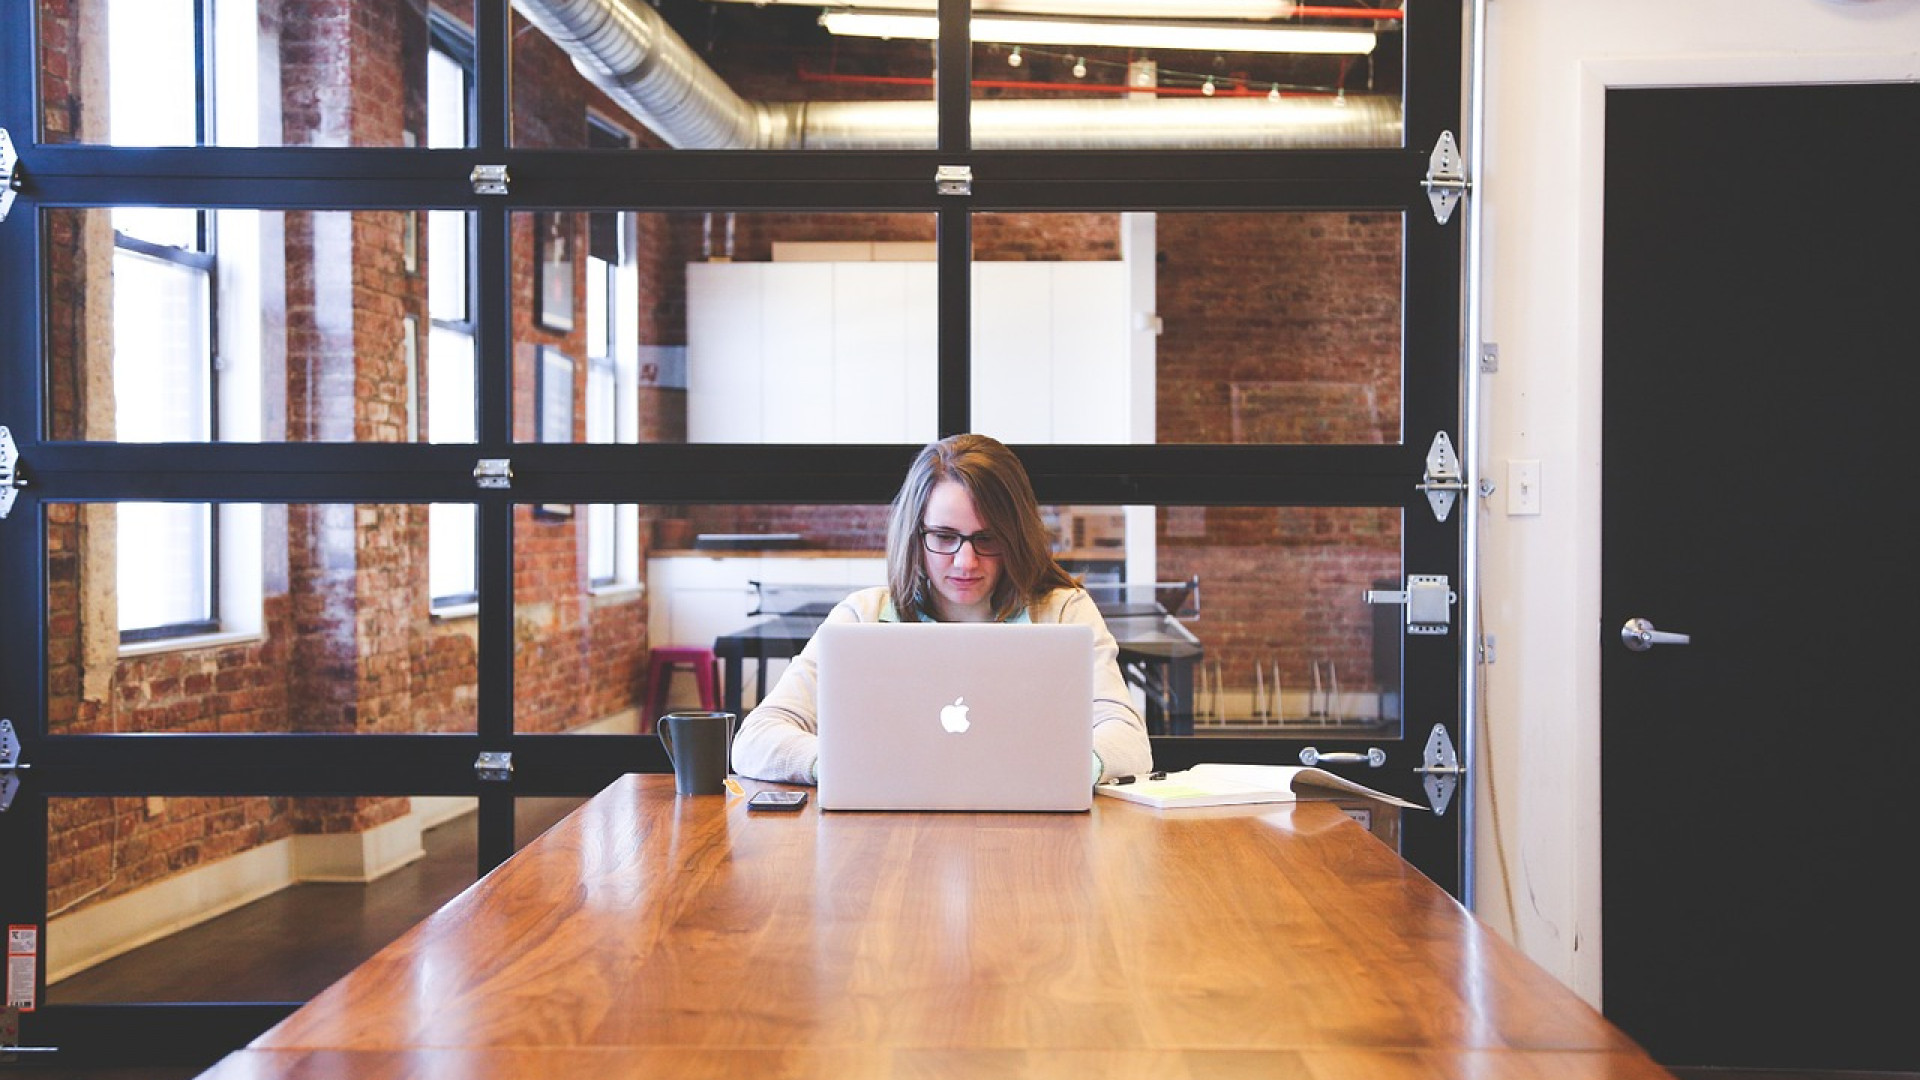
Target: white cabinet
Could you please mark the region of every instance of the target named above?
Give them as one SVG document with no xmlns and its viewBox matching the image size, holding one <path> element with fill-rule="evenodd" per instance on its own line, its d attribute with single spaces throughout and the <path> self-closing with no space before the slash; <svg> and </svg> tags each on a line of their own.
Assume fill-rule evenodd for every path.
<svg viewBox="0 0 1920 1080">
<path fill-rule="evenodd" d="M 972 337 L 973 392 L 971 410 L 975 429 L 1010 443 L 1129 443 L 1129 404 L 1135 392 L 1152 394 L 1151 379 L 1136 389 L 1130 346 L 1129 270 L 1123 262 L 1071 262 L 982 263 L 974 266 Z"/>
<path fill-rule="evenodd" d="M 936 437 L 936 324 L 934 267 L 926 263 L 695 263 L 688 266 L 688 429 L 690 442 L 798 443 L 923 442 Z"/>
<path fill-rule="evenodd" d="M 801 443 L 921 443 L 936 437 L 937 314 L 935 265 L 924 262 L 691 263 L 688 268 L 688 421 L 690 442 Z M 1011 443 L 1129 443 L 1137 395 L 1152 395 L 1152 370 L 1136 361 L 1130 264 L 1109 261 L 977 263 L 973 266 L 973 428 Z"/>
</svg>

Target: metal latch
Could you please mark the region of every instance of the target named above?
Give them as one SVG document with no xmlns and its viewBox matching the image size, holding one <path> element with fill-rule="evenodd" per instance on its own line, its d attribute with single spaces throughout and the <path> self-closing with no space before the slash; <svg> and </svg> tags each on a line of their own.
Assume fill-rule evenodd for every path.
<svg viewBox="0 0 1920 1080">
<path fill-rule="evenodd" d="M 482 489 L 510 489 L 512 477 L 510 459 L 478 459 L 472 474 L 477 486 Z"/>
<path fill-rule="evenodd" d="M 1451 590 L 1449 579 L 1443 575 L 1408 575 L 1406 591 L 1369 590 L 1364 596 L 1368 604 L 1405 604 L 1407 633 L 1439 636 L 1448 632 L 1451 619 L 1451 607 L 1457 600 L 1457 594 Z"/>
<path fill-rule="evenodd" d="M 484 782 L 505 782 L 511 779 L 513 770 L 512 753 L 499 751 L 480 752 L 474 766 L 478 779 Z"/>
<path fill-rule="evenodd" d="M 1421 185 L 1427 189 L 1436 221 L 1443 225 L 1447 223 L 1456 204 L 1469 187 L 1458 146 L 1452 132 L 1443 130 L 1430 155 L 1428 173 Z"/>
<path fill-rule="evenodd" d="M 1466 771 L 1460 767 L 1455 749 L 1443 725 L 1436 724 L 1430 733 L 1423 752 L 1423 765 L 1412 771 L 1423 774 L 1423 784 L 1435 815 L 1443 815 L 1457 786 L 1458 778 Z"/>
<path fill-rule="evenodd" d="M 936 192 L 941 195 L 972 195 L 972 174 L 970 166 L 962 165 L 940 165 L 936 171 Z"/>
<path fill-rule="evenodd" d="M 1303 765 L 1311 767 L 1321 764 L 1337 763 L 1348 764 L 1365 764 L 1373 768 L 1379 768 L 1385 765 L 1387 757 L 1385 750 L 1378 747 L 1370 747 L 1364 753 L 1354 752 L 1321 753 L 1314 746 L 1307 746 L 1299 752 L 1299 759 Z"/>
<path fill-rule="evenodd" d="M 59 1048 L 47 1046 L 19 1046 L 21 1007 L 9 1006 L 0 1011 L 0 1063 L 10 1064 L 19 1060 L 18 1055 L 29 1054 L 54 1054 L 59 1052 Z"/>
<path fill-rule="evenodd" d="M 19 170 L 19 159 L 6 128 L 0 128 L 0 222 L 4 221 L 9 213 L 16 194 L 23 186 L 23 177 Z"/>
<path fill-rule="evenodd" d="M 0 813 L 8 810 L 19 788 L 20 782 L 18 773 L 31 767 L 20 760 L 21 746 L 10 720 L 0 719 Z"/>
<path fill-rule="evenodd" d="M 1435 436 L 1427 453 L 1423 482 L 1414 486 L 1426 494 L 1437 521 L 1446 521 L 1459 493 L 1466 490 L 1462 466 L 1446 432 L 1441 430 Z"/>
<path fill-rule="evenodd" d="M 510 181 L 507 165 L 480 165 L 473 166 L 469 177 L 473 192 L 477 195 L 507 195 Z"/>
<path fill-rule="evenodd" d="M 0 425 L 0 520 L 8 516 L 16 499 L 17 489 L 25 487 L 27 482 L 18 472 L 19 460 L 18 452 L 8 427 Z"/>
</svg>

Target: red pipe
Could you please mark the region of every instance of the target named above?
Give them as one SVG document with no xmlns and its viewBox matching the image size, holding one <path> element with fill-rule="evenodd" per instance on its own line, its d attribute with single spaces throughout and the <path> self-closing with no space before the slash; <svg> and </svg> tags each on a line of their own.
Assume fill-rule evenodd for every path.
<svg viewBox="0 0 1920 1080">
<path fill-rule="evenodd" d="M 1373 19 L 1404 20 L 1405 14 L 1402 9 L 1339 7 L 1335 6 L 1302 6 L 1295 7 L 1291 13 L 1292 17 Z"/>
</svg>

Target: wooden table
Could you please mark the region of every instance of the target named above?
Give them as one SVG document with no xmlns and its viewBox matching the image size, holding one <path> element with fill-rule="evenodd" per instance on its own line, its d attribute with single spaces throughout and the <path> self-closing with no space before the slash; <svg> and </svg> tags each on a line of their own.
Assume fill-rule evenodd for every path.
<svg viewBox="0 0 1920 1080">
<path fill-rule="evenodd" d="M 441 1078 L 782 1077 L 1040 1077 L 1571 1080 L 1669 1077 L 1627 1038 L 1329 803 L 1161 811 L 1102 798 L 1087 815 L 1002 815 L 751 812 L 740 797 L 674 798 L 668 776 L 625 776 L 466 892 L 205 1076 L 219 1080 L 267 1077 Z"/>
</svg>

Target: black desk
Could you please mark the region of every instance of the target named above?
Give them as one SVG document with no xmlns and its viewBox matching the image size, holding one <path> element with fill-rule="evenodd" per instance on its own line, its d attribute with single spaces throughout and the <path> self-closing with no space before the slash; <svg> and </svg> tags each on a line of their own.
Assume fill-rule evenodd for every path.
<svg viewBox="0 0 1920 1080">
<path fill-rule="evenodd" d="M 1194 673 L 1203 653 L 1198 639 L 1180 622 L 1155 605 L 1117 605 L 1111 610 L 1103 606 L 1102 613 L 1119 646 L 1119 663 L 1126 680 L 1145 689 L 1147 732 L 1154 735 L 1191 735 L 1193 729 Z M 798 654 L 824 620 L 823 615 L 772 615 L 715 639 L 714 652 L 723 665 L 723 709 L 743 717 L 744 660 L 756 661 L 757 685 L 766 693 L 768 660 L 789 659 Z"/>
</svg>

